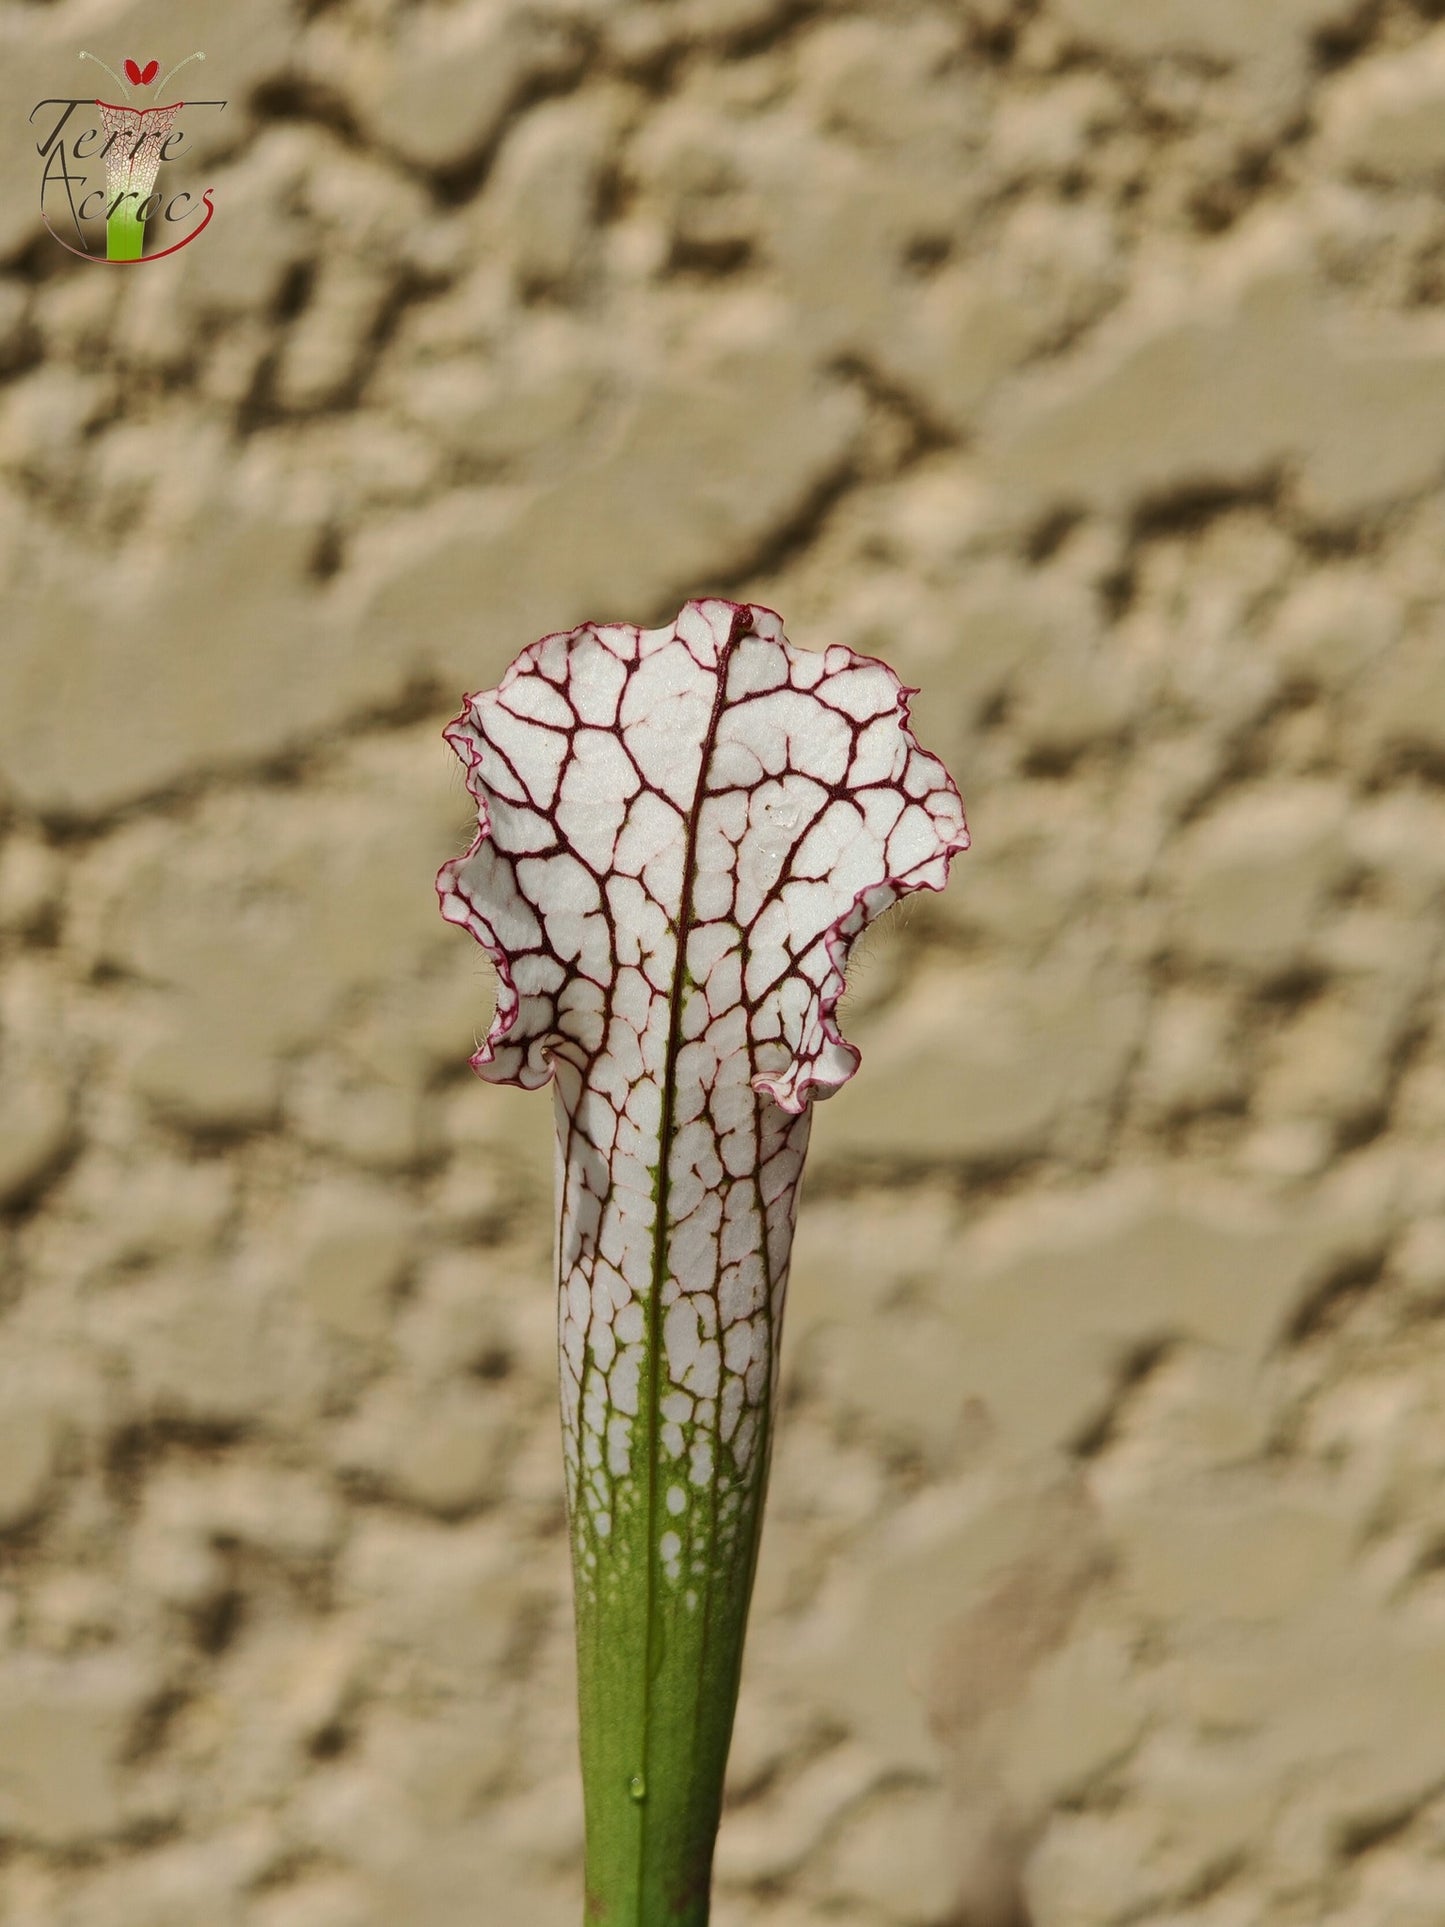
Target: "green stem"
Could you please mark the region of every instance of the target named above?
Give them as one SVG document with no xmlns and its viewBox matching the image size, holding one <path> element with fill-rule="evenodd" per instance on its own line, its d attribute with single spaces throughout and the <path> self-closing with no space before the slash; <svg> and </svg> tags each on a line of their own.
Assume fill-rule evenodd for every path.
<svg viewBox="0 0 1445 1927">
<path fill-rule="evenodd" d="M 670 1384 L 660 1312 L 676 1269 L 668 1258 L 673 1236 L 667 1177 L 673 1144 L 669 1079 L 664 1083 L 653 1198 L 651 1289 L 629 1478 L 616 1484 L 604 1531 L 593 1508 L 571 1495 L 586 1842 L 587 1927 L 707 1927 L 712 1865 L 761 1529 L 771 1443 L 770 1398 L 753 1408 L 756 1431 L 745 1453 L 736 1432 L 725 1438 L 714 1402 L 709 1416 L 674 1426 L 668 1419 Z M 765 1201 L 760 1177 L 746 1181 L 770 1303 L 780 1307 L 782 1279 L 772 1275 L 779 1258 L 785 1267 L 792 1197 Z M 758 1155 L 784 1138 L 800 1169 L 811 1119 L 790 1118 L 748 1093 L 756 1109 Z M 559 1080 L 558 1120 L 566 1206 L 573 1121 Z M 746 1055 L 723 1074 L 744 1084 L 753 1066 Z M 716 1303 L 716 1281 L 690 1280 Z M 772 1314 L 767 1321 L 774 1360 L 778 1335 Z"/>
<path fill-rule="evenodd" d="M 630 1574 L 595 1597 L 578 1590 L 579 1696 L 587 1846 L 587 1927 L 705 1927 L 709 1919 L 711 1870 L 739 1684 L 767 1465 L 760 1451 L 759 1469 L 732 1556 L 716 1560 L 691 1610 L 680 1595 L 647 1582 L 660 1557 L 652 1541 L 665 1527 L 667 1515 L 650 1531 L 645 1509 L 624 1528 L 611 1554 Z"/>
<path fill-rule="evenodd" d="M 144 249 L 145 223 L 137 218 L 132 196 L 127 196 L 107 218 L 107 259 L 111 261 L 134 261 L 142 258 Z"/>
</svg>

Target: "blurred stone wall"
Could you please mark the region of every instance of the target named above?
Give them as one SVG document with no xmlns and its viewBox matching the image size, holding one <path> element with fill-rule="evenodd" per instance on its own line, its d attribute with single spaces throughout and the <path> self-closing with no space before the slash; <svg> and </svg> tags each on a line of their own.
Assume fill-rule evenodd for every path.
<svg viewBox="0 0 1445 1927">
<path fill-rule="evenodd" d="M 533 636 L 590 617 L 663 622 L 690 593 L 742 595 L 782 609 L 795 642 L 876 650 L 920 686 L 918 732 L 960 776 L 977 840 L 946 897 L 910 905 L 866 945 L 848 1008 L 865 1069 L 818 1117 L 785 1352 L 787 1399 L 718 1874 L 721 1927 L 1437 1927 L 1445 1917 L 1445 1035 L 1440 1015 L 1445 844 L 1445 34 L 1438 0 L 256 0 L 1 5 L 0 306 L 0 1919 L 9 1927 L 562 1927 L 580 1917 L 580 1826 L 550 1294 L 550 1104 L 476 1083 L 465 1063 L 491 1007 L 479 953 L 435 914 L 432 873 L 469 838 L 467 800 L 439 728 Z M 166 264 L 91 273 L 40 230 L 31 104 L 94 83 L 78 50 L 119 62 L 204 51 L 211 231 Z"/>
</svg>

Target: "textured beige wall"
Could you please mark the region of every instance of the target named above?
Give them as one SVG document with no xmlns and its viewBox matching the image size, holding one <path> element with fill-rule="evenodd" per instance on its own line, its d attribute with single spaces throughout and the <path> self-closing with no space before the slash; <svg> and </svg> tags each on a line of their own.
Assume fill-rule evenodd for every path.
<svg viewBox="0 0 1445 1927">
<path fill-rule="evenodd" d="M 785 1353 L 787 1400 L 719 1870 L 718 1927 L 1439 1927 L 1445 1908 L 1445 1032 L 1438 1019 L 1445 881 L 1445 34 L 1436 0 L 491 0 L 12 4 L 0 7 L 5 193 L 0 199 L 0 581 L 0 1919 L 9 1927 L 558 1927 L 578 1921 L 580 1828 L 549 1282 L 550 1105 L 476 1083 L 464 1062 L 491 1006 L 479 954 L 435 915 L 432 872 L 468 838 L 467 801 L 438 729 L 534 635 L 588 617 L 664 621 L 688 593 L 729 592 L 778 606 L 796 643 L 875 649 L 920 686 L 918 729 L 961 778 L 977 840 L 946 898 L 911 905 L 867 945 L 850 1004 L 864 1072 L 818 1115 Z M 217 219 L 198 246 L 152 269 L 92 272 L 40 233 L 24 113 L 75 80 L 82 45 L 111 60 L 207 50 Z"/>
</svg>

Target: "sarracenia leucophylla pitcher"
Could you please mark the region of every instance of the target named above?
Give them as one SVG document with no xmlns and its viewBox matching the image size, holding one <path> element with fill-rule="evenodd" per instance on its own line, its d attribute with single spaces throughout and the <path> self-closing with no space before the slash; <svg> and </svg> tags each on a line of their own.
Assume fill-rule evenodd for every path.
<svg viewBox="0 0 1445 1927">
<path fill-rule="evenodd" d="M 963 806 L 948 773 L 911 736 L 907 691 L 885 665 L 836 645 L 819 654 L 793 648 L 772 611 L 712 599 L 691 604 L 665 629 L 586 625 L 527 647 L 495 689 L 472 697 L 445 734 L 464 761 L 480 824 L 475 842 L 438 877 L 443 915 L 473 932 L 499 974 L 496 1016 L 472 1064 L 489 1081 L 555 1088 L 558 1196 L 557 1267 L 562 1415 L 577 1624 L 586 1832 L 586 1920 L 593 1927 L 700 1927 L 708 1921 L 711 1872 L 769 1464 L 783 1302 L 812 1101 L 838 1090 L 860 1061 L 835 1021 L 849 950 L 863 929 L 904 894 L 943 887 L 952 857 L 969 846 Z"/>
</svg>

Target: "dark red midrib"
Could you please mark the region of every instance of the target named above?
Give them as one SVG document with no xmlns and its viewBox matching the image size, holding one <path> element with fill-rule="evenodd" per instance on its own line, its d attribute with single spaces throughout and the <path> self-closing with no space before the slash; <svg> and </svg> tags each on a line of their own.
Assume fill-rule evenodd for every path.
<svg viewBox="0 0 1445 1927">
<path fill-rule="evenodd" d="M 696 849 L 708 773 L 725 702 L 728 670 L 734 647 L 751 626 L 745 610 L 736 609 L 728 639 L 718 652 L 716 695 L 701 750 L 695 796 L 688 814 L 682 886 L 676 933 L 677 944 L 670 1001 L 668 1034 L 663 1067 L 662 1108 L 659 1129 L 659 1162 L 651 1295 L 648 1311 L 648 1430 L 649 1480 L 647 1514 L 647 1612 L 644 1650 L 643 1747 L 642 1771 L 646 1776 L 653 1675 L 653 1647 L 657 1565 L 654 1553 L 660 1471 L 658 1459 L 662 1291 L 667 1275 L 669 1169 L 675 1110 L 675 1068 L 680 1046 L 687 944 L 694 921 L 694 880 Z M 641 1897 L 647 1835 L 647 1808 L 641 1807 L 637 1892 Z"/>
</svg>

